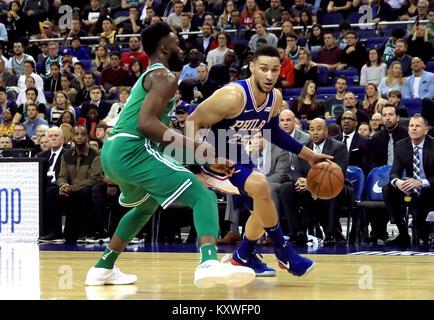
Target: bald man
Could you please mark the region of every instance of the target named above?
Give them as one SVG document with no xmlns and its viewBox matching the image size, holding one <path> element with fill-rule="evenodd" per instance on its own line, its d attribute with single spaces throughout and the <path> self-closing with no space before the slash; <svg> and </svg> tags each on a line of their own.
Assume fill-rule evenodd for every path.
<svg viewBox="0 0 434 320">
<path fill-rule="evenodd" d="M 339 203 L 345 199 L 346 188 L 335 198 L 328 200 L 322 200 L 312 196 L 307 187 L 306 177 L 311 167 L 305 160 L 297 157 L 294 167 L 293 178 L 294 183 L 284 183 L 279 190 L 282 208 L 287 215 L 290 228 L 290 240 L 300 244 L 306 244 L 307 240 L 306 231 L 308 227 L 310 235 L 315 233 L 317 237 L 322 238 L 322 233 L 317 224 L 319 222 L 325 232 L 325 245 L 334 245 L 336 241 L 345 240 L 339 229 L 339 215 L 337 211 Z M 349 160 L 349 155 L 346 145 L 328 136 L 328 131 L 326 123 L 323 119 L 317 118 L 310 123 L 309 132 L 312 141 L 305 145 L 314 151 L 314 152 L 334 156 L 334 162 L 339 165 L 345 175 Z M 305 212 L 302 219 L 300 212 L 301 207 L 305 208 Z M 312 230 L 315 226 L 315 232 Z"/>
<path fill-rule="evenodd" d="M 284 109 L 286 110 L 281 111 L 279 115 L 279 124 L 280 128 L 284 130 L 288 133 L 295 139 L 301 143 L 305 145 L 311 140 L 309 134 L 295 128 L 296 124 L 296 117 L 294 113 L 288 109 Z M 290 166 L 293 166 L 297 157 L 294 153 L 290 153 Z"/>
</svg>

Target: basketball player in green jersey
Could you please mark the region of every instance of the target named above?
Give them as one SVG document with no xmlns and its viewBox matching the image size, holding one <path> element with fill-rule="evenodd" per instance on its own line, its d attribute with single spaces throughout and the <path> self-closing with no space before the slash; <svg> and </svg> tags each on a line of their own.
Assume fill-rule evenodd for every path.
<svg viewBox="0 0 434 320">
<path fill-rule="evenodd" d="M 170 144 L 180 148 L 191 146 L 189 151 L 195 154 L 198 148 L 207 148 L 206 155 L 200 160 L 212 163 L 224 163 L 213 165 L 214 169 L 231 174 L 230 161 L 215 158 L 215 150 L 209 145 L 198 143 L 168 128 L 168 124 L 172 115 L 178 79 L 171 71 L 181 71 L 183 65 L 182 52 L 179 46 L 179 41 L 166 23 L 160 22 L 147 27 L 141 35 L 143 48 L 150 57 L 150 67 L 143 73 L 134 86 L 117 123 L 104 144 L 101 154 L 101 161 L 105 174 L 119 185 L 122 193 L 119 202 L 124 206 L 133 208 L 121 220 L 109 244 L 99 261 L 88 272 L 85 285 L 126 284 L 135 283 L 137 276 L 122 273 L 114 264 L 118 256 L 151 217 L 159 206 L 166 208 L 175 200 L 193 208 L 193 217 L 199 240 L 201 261 L 195 272 L 194 279 L 195 285 L 201 288 L 209 288 L 221 283 L 235 288 L 243 286 L 254 280 L 255 273 L 249 268 L 220 263 L 217 258 L 216 238 L 218 234 L 218 208 L 215 194 L 203 186 L 196 176 L 173 159 L 163 154 L 159 146 Z"/>
</svg>

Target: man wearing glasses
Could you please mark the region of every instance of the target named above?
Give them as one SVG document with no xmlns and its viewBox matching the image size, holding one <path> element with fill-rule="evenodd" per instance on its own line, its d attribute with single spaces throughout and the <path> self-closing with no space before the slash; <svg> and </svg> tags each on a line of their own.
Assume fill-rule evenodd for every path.
<svg viewBox="0 0 434 320">
<path fill-rule="evenodd" d="M 342 63 L 338 63 L 337 70 L 347 69 L 351 69 L 356 68 L 359 74 L 362 67 L 368 60 L 368 55 L 366 49 L 358 40 L 356 32 L 352 31 L 348 31 L 345 36 L 346 41 L 347 45 L 343 50 Z"/>
</svg>

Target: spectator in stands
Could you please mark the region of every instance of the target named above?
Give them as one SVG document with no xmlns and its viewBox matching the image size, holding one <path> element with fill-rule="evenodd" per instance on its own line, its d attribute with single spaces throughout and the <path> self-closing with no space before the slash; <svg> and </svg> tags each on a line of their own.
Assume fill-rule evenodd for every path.
<svg viewBox="0 0 434 320">
<path fill-rule="evenodd" d="M 22 10 L 22 5 L 20 1 L 11 1 L 9 4 L 9 10 L 7 13 L 6 21 L 6 25 L 8 32 L 8 39 L 9 44 L 13 44 L 16 40 L 17 41 L 25 34 L 27 26 L 26 25 L 25 16 Z"/>
<path fill-rule="evenodd" d="M 278 47 L 281 47 L 286 48 L 286 36 L 294 32 L 293 26 L 291 22 L 289 20 L 287 21 L 283 21 L 281 24 L 281 28 L 282 28 L 281 32 L 279 36 L 278 45 Z"/>
<path fill-rule="evenodd" d="M 293 63 L 290 58 L 287 57 L 286 53 L 284 48 L 278 47 L 278 49 L 280 57 L 281 68 L 280 69 L 280 73 L 279 77 L 282 84 L 282 89 L 290 88 L 294 86 L 295 80 L 294 64 Z"/>
<path fill-rule="evenodd" d="M 396 61 L 392 63 L 391 63 L 388 69 L 388 72 L 387 77 L 383 78 L 380 83 L 379 88 L 378 87 L 381 97 L 386 98 L 388 97 L 388 93 L 392 90 L 402 90 L 404 84 L 405 78 L 403 78 L 402 71 L 402 67 L 400 62 Z"/>
<path fill-rule="evenodd" d="M 130 92 L 130 91 L 131 90 L 126 87 L 120 87 L 119 89 L 118 98 L 119 96 L 119 101 L 112 104 L 112 105 L 109 112 L 105 118 L 102 120 L 106 123 L 107 123 L 111 122 L 114 118 L 117 118 L 125 105 Z"/>
<path fill-rule="evenodd" d="M 375 113 L 381 113 L 382 108 L 388 103 L 388 100 L 383 98 L 382 98 L 378 100 L 376 105 L 375 108 Z"/>
<path fill-rule="evenodd" d="M 315 52 L 315 53 L 324 46 L 324 35 L 322 26 L 319 24 L 314 24 L 310 30 L 309 31 L 308 38 L 308 42 L 307 42 L 310 52 Z"/>
<path fill-rule="evenodd" d="M 48 149 L 38 153 L 37 157 L 43 159 L 43 171 L 44 177 L 43 186 L 44 190 L 43 195 L 44 203 L 43 218 L 43 230 L 40 232 L 44 235 L 39 238 L 39 242 L 58 242 L 63 241 L 61 216 L 60 212 L 58 212 L 60 204 L 58 200 L 59 194 L 59 188 L 56 183 L 60 172 L 62 157 L 66 151 L 63 147 L 63 132 L 57 127 L 49 128 L 44 136 L 47 139 L 48 143 Z"/>
<path fill-rule="evenodd" d="M 59 72 L 61 72 L 62 62 L 63 56 L 59 54 L 59 44 L 56 42 L 50 42 L 48 45 L 48 56 L 47 58 L 42 65 L 42 67 L 41 74 L 45 76 L 47 78 L 51 77 L 51 72 L 50 65 L 56 63 L 59 67 Z"/>
<path fill-rule="evenodd" d="M 241 16 L 240 12 L 236 8 L 231 14 L 231 23 L 224 27 L 224 30 L 233 30 L 231 29 L 237 30 L 236 32 L 231 34 L 231 38 L 238 40 L 243 39 L 245 39 L 244 35 L 246 30 L 248 29 L 245 25 L 240 22 L 240 18 Z"/>
<path fill-rule="evenodd" d="M 196 46 L 198 51 L 205 55 L 204 56 L 205 58 L 211 48 L 211 45 L 215 42 L 215 38 L 212 34 L 212 27 L 209 23 L 204 23 L 202 26 L 202 37 L 198 37 L 197 39 Z"/>
<path fill-rule="evenodd" d="M 253 28 L 253 16 L 256 11 L 258 11 L 262 12 L 259 8 L 255 0 L 246 0 L 246 2 L 243 10 L 241 13 L 241 23 L 247 27 L 248 28 Z"/>
<path fill-rule="evenodd" d="M 360 135 L 357 131 L 358 124 L 356 116 L 352 111 L 345 111 L 341 118 L 341 126 L 343 131 L 344 132 L 334 137 L 335 139 L 344 143 L 349 153 L 349 160 L 348 165 L 360 167 L 366 176 L 370 173 L 369 158 L 369 140 L 363 136 Z"/>
<path fill-rule="evenodd" d="M 381 98 L 381 97 L 375 84 L 372 83 L 368 83 L 365 90 L 365 96 L 360 106 L 361 109 L 368 113 L 369 117 L 371 117 L 375 112 L 375 108 L 377 104 L 377 103 Z"/>
<path fill-rule="evenodd" d="M 369 116 L 365 111 L 358 108 L 358 102 L 354 93 L 350 91 L 349 91 L 345 93 L 344 98 L 344 103 L 345 111 L 351 111 L 356 115 L 357 119 L 357 123 L 368 122 L 369 122 Z M 337 116 L 336 121 L 337 125 L 341 123 L 342 114 L 341 116 Z"/>
<path fill-rule="evenodd" d="M 87 32 L 86 31 L 82 29 L 82 23 L 81 19 L 77 19 L 73 18 L 71 22 L 71 29 L 68 34 L 68 37 L 73 37 L 71 38 L 79 37 L 79 38 L 88 36 Z M 85 43 L 87 44 L 87 40 Z M 73 41 L 74 39 L 70 40 Z M 79 57 L 76 58 L 80 59 Z"/>
<path fill-rule="evenodd" d="M 26 126 L 22 123 L 18 122 L 15 122 L 14 125 L 13 146 L 13 148 L 26 148 L 33 149 L 35 145 L 33 141 L 27 136 Z"/>
<path fill-rule="evenodd" d="M 267 23 L 264 13 L 259 11 L 256 11 L 253 15 L 252 29 L 258 23 L 264 23 L 267 28 L 271 26 Z"/>
<path fill-rule="evenodd" d="M 342 115 L 345 109 L 344 102 L 344 98 L 346 91 L 348 87 L 348 82 L 346 76 L 339 76 L 335 84 L 335 87 L 337 91 L 336 95 L 330 97 L 325 100 L 324 105 L 324 109 L 325 113 L 324 115 L 326 119 L 331 119 L 336 118 Z"/>
<path fill-rule="evenodd" d="M 35 73 L 35 65 L 34 61 L 29 60 L 24 62 L 24 74 L 19 77 L 17 86 L 22 90 L 27 88 L 25 83 L 26 79 L 30 76 L 34 79 L 34 83 L 35 82 L 33 86 L 37 88 L 38 89 L 43 90 L 44 88 L 44 84 L 43 80 L 39 75 Z M 1 60 L 0 62 L 0 71 L 1 69 Z"/>
<path fill-rule="evenodd" d="M 102 145 L 106 140 L 108 138 L 108 134 L 107 129 L 108 129 L 108 125 L 102 122 L 101 122 L 95 126 L 95 138 L 96 138 L 101 141 L 101 148 L 102 146 Z M 101 151 L 100 149 L 99 151 Z"/>
<path fill-rule="evenodd" d="M 425 65 L 431 60 L 433 54 L 433 48 L 432 44 L 428 40 L 428 30 L 423 25 L 419 25 L 415 24 L 408 40 L 408 55 L 413 57 L 417 57 L 421 58 Z"/>
<path fill-rule="evenodd" d="M 429 23 L 425 25 L 426 30 L 427 28 L 428 40 L 434 48 L 434 6 L 431 6 L 429 10 L 429 16 L 428 14 L 429 19 Z"/>
<path fill-rule="evenodd" d="M 149 59 L 148 55 L 144 52 L 140 51 L 141 46 L 140 43 L 140 38 L 135 36 L 134 36 L 129 39 L 129 47 L 130 51 L 123 52 L 121 55 L 121 67 L 126 70 L 130 72 L 131 72 L 131 64 L 134 59 L 139 59 L 141 62 L 142 66 L 144 70 L 147 69 L 149 63 Z"/>
<path fill-rule="evenodd" d="M 202 26 L 205 21 L 205 15 L 209 14 L 213 15 L 210 11 L 206 11 L 206 7 L 204 2 L 201 0 L 197 0 L 194 5 L 195 5 L 195 12 L 193 15 L 191 22 L 192 27 L 196 29 L 201 29 Z"/>
<path fill-rule="evenodd" d="M 342 62 L 337 65 L 336 69 L 339 70 L 346 69 L 350 69 L 354 68 L 357 69 L 357 73 L 360 74 L 360 71 L 365 62 L 369 59 L 366 50 L 366 49 L 362 43 L 358 41 L 357 33 L 353 31 L 348 31 L 345 36 L 346 41 L 347 45 L 343 50 L 342 58 Z"/>
<path fill-rule="evenodd" d="M 73 106 L 76 106 L 76 99 L 78 91 L 75 88 L 71 87 L 71 83 L 74 79 L 75 82 L 75 79 L 70 75 L 64 74 L 62 75 L 61 76 L 61 81 L 62 91 L 66 93 L 69 100 Z"/>
<path fill-rule="evenodd" d="M 25 4 L 23 10 L 25 15 L 28 19 L 28 28 L 29 34 L 33 34 L 39 30 L 39 22 L 44 20 L 48 17 L 49 5 L 47 0 L 28 0 Z"/>
<path fill-rule="evenodd" d="M 7 135 L 12 137 L 14 134 L 14 129 L 15 125 L 12 120 L 13 118 L 12 112 L 9 108 L 5 108 L 2 112 L 1 117 L 0 131 L 0 135 L 2 135 L 7 134 Z"/>
<path fill-rule="evenodd" d="M 392 62 L 397 61 L 401 63 L 402 71 L 402 76 L 407 77 L 411 75 L 411 63 L 412 57 L 408 55 L 407 54 L 408 45 L 406 40 L 402 39 L 398 39 L 396 42 L 395 46 L 394 57 L 391 59 L 387 61 L 387 62 L 388 67 L 390 67 Z"/>
<path fill-rule="evenodd" d="M 176 119 L 174 120 L 172 119 L 169 125 L 169 127 L 174 129 L 182 133 L 183 134 L 185 134 L 184 129 L 185 131 L 185 122 L 188 115 L 188 111 L 186 106 L 182 105 L 176 107 L 175 112 Z"/>
<path fill-rule="evenodd" d="M 152 24 L 152 20 L 156 17 L 159 18 L 156 14 L 154 8 L 153 8 L 149 6 L 145 8 L 144 7 L 143 11 L 146 11 L 146 15 L 142 21 L 141 23 L 143 28 L 145 28 Z"/>
<path fill-rule="evenodd" d="M 135 6 L 131 6 L 129 9 L 129 19 L 127 19 L 123 21 L 117 26 L 119 31 L 119 35 L 124 34 L 135 34 L 140 33 L 140 32 L 142 28 L 142 23 L 140 20 L 138 8 Z M 125 38 L 119 38 L 120 41 L 125 41 Z"/>
<path fill-rule="evenodd" d="M 191 49 L 188 55 L 189 59 L 189 63 L 184 65 L 181 73 L 180 80 L 183 81 L 193 81 L 197 80 L 197 68 L 201 65 L 206 65 L 201 62 L 202 60 L 202 56 L 198 49 L 193 48 L 195 49 Z M 207 24 L 206 29 L 208 26 Z"/>
<path fill-rule="evenodd" d="M 186 33 L 194 31 L 198 31 L 198 29 L 191 25 L 191 17 L 189 13 L 185 12 L 184 11 L 181 15 L 181 32 L 186 32 Z M 183 34 L 185 35 L 181 35 L 181 37 L 184 41 L 187 54 L 191 48 L 195 47 L 196 43 L 197 36 L 193 34 Z"/>
<path fill-rule="evenodd" d="M 0 43 L 0 58 L 4 63 L 4 67 L 5 69 L 8 64 L 8 58 L 5 57 L 3 53 L 4 48 L 3 44 Z"/>
<path fill-rule="evenodd" d="M 91 100 L 90 95 L 90 90 L 95 84 L 95 77 L 93 73 L 91 72 L 86 72 L 83 77 L 82 84 L 80 83 L 81 90 L 80 88 L 77 94 L 76 101 L 77 106 L 78 105 L 82 105 L 83 103 Z"/>
<path fill-rule="evenodd" d="M 28 137 L 28 138 L 32 139 L 36 136 L 36 132 L 39 125 L 48 125 L 48 122 L 45 120 L 40 118 L 38 115 L 39 114 L 38 107 L 39 106 L 34 103 L 30 103 L 27 107 L 27 116 L 28 120 L 24 121 L 24 123 L 23 123 L 26 127 L 26 133 Z"/>
<path fill-rule="evenodd" d="M 1 136 L 0 134 L 0 149 L 12 149 L 13 147 L 12 140 L 11 136 L 10 136 L 6 134 L 2 134 Z M 0 153 L 0 158 L 1 156 L 1 151 Z"/>
<path fill-rule="evenodd" d="M 3 59 L 0 59 L 0 77 L 3 77 L 4 83 L 6 87 L 16 86 L 17 84 L 17 77 L 15 74 L 8 72 L 5 68 L 5 63 Z"/>
<path fill-rule="evenodd" d="M 41 52 L 37 57 L 37 64 L 38 64 L 42 65 L 44 62 L 48 57 L 48 43 L 44 42 L 43 41 L 40 45 Z"/>
<path fill-rule="evenodd" d="M 370 122 L 369 123 L 371 127 L 373 132 L 372 135 L 382 130 L 383 126 L 382 121 L 382 117 L 381 113 L 374 113 L 371 118 Z"/>
<path fill-rule="evenodd" d="M 92 216 L 91 207 L 92 186 L 101 181 L 103 176 L 99 153 L 90 148 L 87 142 L 89 137 L 86 127 L 78 125 L 74 127 L 72 132 L 73 136 L 74 148 L 66 152 L 62 157 L 61 167 L 57 182 L 62 202 L 72 209 L 67 216 L 65 224 L 64 237 L 67 242 L 76 242 L 79 238 L 87 237 L 87 225 L 86 220 Z"/>
<path fill-rule="evenodd" d="M 66 93 L 62 91 L 59 91 L 54 94 L 52 109 L 51 107 L 48 121 L 49 120 L 50 125 L 52 125 L 56 124 L 61 115 L 64 111 L 69 111 L 73 113 L 75 119 L 76 116 L 74 107 L 71 104 Z"/>
<path fill-rule="evenodd" d="M 303 9 L 300 14 L 300 21 L 299 26 L 303 27 L 302 29 L 298 31 L 298 34 L 300 38 L 302 38 L 307 39 L 308 37 L 313 24 L 312 16 L 311 15 L 309 11 L 305 9 Z"/>
<path fill-rule="evenodd" d="M 352 7 L 352 3 L 351 1 L 343 0 L 333 0 L 335 1 L 330 1 L 327 7 L 327 12 L 330 13 L 341 13 L 344 17 L 345 19 L 348 14 L 349 14 Z"/>
<path fill-rule="evenodd" d="M 395 90 L 393 90 L 389 92 L 388 97 L 388 103 L 390 103 L 396 106 L 397 107 L 399 116 L 403 118 L 409 118 L 408 112 L 406 106 L 401 102 L 402 96 L 402 95 L 401 91 Z"/>
<path fill-rule="evenodd" d="M 343 50 L 335 44 L 335 38 L 332 32 L 328 30 L 324 32 L 324 40 L 325 46 L 318 50 L 314 60 L 319 66 L 325 66 L 330 71 L 335 70 L 340 62 L 342 62 Z"/>
<path fill-rule="evenodd" d="M 378 87 L 382 79 L 386 77 L 387 65 L 383 62 L 380 54 L 377 48 L 371 48 L 368 52 L 368 59 L 367 63 L 363 65 L 361 69 L 360 78 L 360 85 L 365 86 L 369 83 L 373 83 Z"/>
<path fill-rule="evenodd" d="M 332 245 L 344 238 L 339 231 L 339 215 L 337 210 L 339 196 L 330 200 L 322 200 L 317 198 L 313 198 L 307 187 L 306 177 L 310 167 L 307 161 L 297 157 L 294 167 L 293 178 L 294 183 L 284 183 L 278 192 L 281 196 L 282 207 L 283 211 L 287 213 L 289 225 L 290 237 L 296 243 L 305 245 L 307 242 L 306 229 L 317 229 L 316 236 L 323 239 L 322 231 L 318 228 L 321 223 L 326 235 L 324 245 Z M 309 129 L 309 133 L 312 140 L 306 146 L 316 152 L 334 156 L 334 161 L 346 172 L 349 157 L 347 149 L 343 143 L 329 137 L 326 123 L 323 119 L 317 118 L 311 122 Z M 300 206 L 305 209 L 302 220 L 300 212 Z"/>
<path fill-rule="evenodd" d="M 304 10 L 308 10 L 308 11 L 312 17 L 313 21 L 313 23 L 317 23 L 316 14 L 314 8 L 310 3 L 306 3 L 306 1 L 304 0 L 295 0 L 293 5 L 292 6 L 288 8 L 291 21 L 293 25 L 299 25 L 300 23 L 301 12 Z"/>
<path fill-rule="evenodd" d="M 193 104 L 197 104 L 203 101 L 210 96 L 219 88 L 218 84 L 210 80 L 208 76 L 208 70 L 206 66 L 198 66 L 198 80 L 192 83 L 181 82 L 179 86 L 182 96 L 184 100 Z"/>
<path fill-rule="evenodd" d="M 298 58 L 300 50 L 301 47 L 297 45 L 298 37 L 293 31 L 286 36 L 286 51 L 287 55 L 296 66 L 298 63 Z"/>
<path fill-rule="evenodd" d="M 80 124 L 85 125 L 89 133 L 90 138 L 91 137 L 96 137 L 96 126 L 102 122 L 101 118 L 99 114 L 98 106 L 91 104 L 89 106 L 86 114 L 78 119 L 77 123 Z"/>
<path fill-rule="evenodd" d="M 37 141 L 38 143 L 35 142 L 35 148 L 37 151 L 35 152 L 40 152 L 48 150 L 50 148 L 49 145 L 48 138 L 44 135 L 42 135 Z"/>
<path fill-rule="evenodd" d="M 99 46 L 97 49 L 96 56 L 94 60 L 92 61 L 90 71 L 94 74 L 100 76 L 102 70 L 110 66 L 111 63 L 108 48 L 105 46 Z"/>
<path fill-rule="evenodd" d="M 90 58 L 88 52 L 85 48 L 81 46 L 81 40 L 79 36 L 74 36 L 72 39 L 70 48 L 68 48 L 68 52 L 74 57 L 78 60 L 89 60 Z"/>
<path fill-rule="evenodd" d="M 294 67 L 295 82 L 294 87 L 303 87 L 305 83 L 309 80 L 317 83 L 318 81 L 317 76 L 318 78 L 318 68 L 317 64 L 311 61 L 311 57 L 310 53 L 308 49 L 304 47 L 299 49 L 298 58 L 298 62 Z"/>
<path fill-rule="evenodd" d="M 173 12 L 171 13 L 170 14 L 167 19 L 167 23 L 170 25 L 175 25 L 181 27 L 181 15 L 183 11 L 184 5 L 182 1 L 178 0 L 174 1 L 173 2 Z"/>
<path fill-rule="evenodd" d="M 104 16 L 102 20 L 102 31 L 100 34 L 101 37 L 106 37 L 109 41 L 109 45 L 114 45 L 116 41 L 117 30 L 112 19 L 108 16 Z"/>
<path fill-rule="evenodd" d="M 44 136 L 46 137 L 46 133 L 49 128 L 50 128 L 48 125 L 44 124 L 40 125 L 36 128 L 36 135 L 32 137 L 32 139 L 36 146 L 40 144 L 40 138 Z"/>
<path fill-rule="evenodd" d="M 59 64 L 55 62 L 53 62 L 50 66 L 50 77 L 45 78 L 44 87 L 44 92 L 50 92 L 53 94 L 57 91 L 62 90 L 61 81 L 60 74 L 61 76 L 61 69 Z"/>
<path fill-rule="evenodd" d="M 91 104 L 96 105 L 98 109 L 98 113 L 101 119 L 104 119 L 107 115 L 110 110 L 111 106 L 112 105 L 107 102 L 103 100 L 102 101 L 103 93 L 101 87 L 95 85 L 90 88 L 90 100 L 83 103 L 81 110 L 81 114 L 83 117 L 87 115 L 88 111 L 89 108 Z"/>
<path fill-rule="evenodd" d="M 229 49 L 225 54 L 223 62 L 220 64 L 213 65 L 210 70 L 209 73 L 208 77 L 210 81 L 215 82 L 220 87 L 225 85 L 230 82 L 229 70 L 236 57 L 235 51 L 231 49 Z"/>
<path fill-rule="evenodd" d="M 43 119 L 45 119 L 46 109 L 46 105 L 38 100 L 38 91 L 37 89 L 33 87 L 34 88 L 28 88 L 25 90 L 27 102 L 26 103 L 19 105 L 17 111 L 14 116 L 13 122 L 23 122 L 28 119 L 27 114 L 27 105 L 30 103 L 36 103 L 38 106 L 39 112 L 39 116 Z"/>
<path fill-rule="evenodd" d="M 392 30 L 391 37 L 385 40 L 385 41 L 380 48 L 380 51 L 383 52 L 382 58 L 385 63 L 386 61 L 386 63 L 394 57 L 396 42 L 399 39 L 403 39 L 406 34 L 406 32 L 401 28 L 396 28 Z"/>
<path fill-rule="evenodd" d="M 209 70 L 213 65 L 217 64 L 221 64 L 223 62 L 225 54 L 229 50 L 228 46 L 231 42 L 231 38 L 230 38 L 229 34 L 222 32 L 220 33 L 219 33 L 217 37 L 218 47 L 209 51 L 206 60 Z"/>
<path fill-rule="evenodd" d="M 417 25 L 420 21 L 424 20 L 428 20 L 428 14 L 429 2 L 426 0 L 418 0 L 420 1 L 415 1 L 416 9 L 411 16 L 402 15 L 402 20 L 411 21 L 415 21 Z M 411 32 L 412 28 L 412 24 L 408 24 L 407 27 L 407 33 Z"/>
<path fill-rule="evenodd" d="M 65 148 L 69 149 L 73 146 L 72 135 L 72 131 L 73 127 L 68 123 L 62 123 L 59 127 L 62 131 L 63 132 L 64 140 L 63 144 Z"/>
<path fill-rule="evenodd" d="M 258 39 L 265 39 L 268 45 L 275 47 L 277 47 L 278 39 L 276 35 L 272 33 L 268 33 L 266 29 L 266 26 L 264 22 L 260 23 L 255 24 L 255 30 L 256 34 L 253 35 L 250 39 L 249 44 L 249 48 L 253 51 L 255 51 L 257 47 L 257 43 Z"/>
<path fill-rule="evenodd" d="M 223 11 L 221 15 L 219 17 L 217 23 L 217 27 L 219 27 L 223 30 L 226 26 L 231 25 L 231 16 L 233 11 L 236 10 L 238 11 L 236 5 L 235 5 L 233 0 L 229 0 L 225 2 Z"/>
<path fill-rule="evenodd" d="M 342 49 L 345 49 L 346 45 L 347 47 L 346 39 L 345 37 L 347 32 L 352 30 L 351 25 L 348 21 L 345 20 L 340 22 L 338 27 L 339 33 L 339 35 L 337 39 L 336 40 L 336 45 Z"/>
<path fill-rule="evenodd" d="M 384 0 L 371 0 L 371 3 L 370 3 L 373 14 L 373 23 L 377 23 L 385 21 L 392 21 L 394 17 L 394 13 L 390 5 Z"/>
<path fill-rule="evenodd" d="M 391 7 L 393 15 L 393 19 L 396 20 L 398 20 L 398 17 L 400 13 L 401 9 L 402 8 L 404 3 L 407 0 L 388 0 L 388 3 Z"/>
<path fill-rule="evenodd" d="M 399 235 L 387 242 L 390 245 L 409 245 L 411 244 L 408 232 L 408 225 L 405 220 L 404 196 L 411 196 L 411 204 L 417 209 L 417 213 L 413 217 L 412 230 L 413 240 L 413 244 L 420 245 L 419 240 L 423 240 L 424 245 L 429 245 L 429 236 L 430 228 L 429 223 L 425 221 L 427 216 L 428 212 L 434 209 L 432 200 L 434 187 L 434 161 L 429 155 L 434 153 L 434 139 L 427 134 L 429 128 L 426 119 L 419 115 L 411 117 L 409 124 L 409 138 L 399 141 L 395 146 L 395 156 L 390 175 L 390 183 L 383 186 L 383 196 L 390 219 L 398 226 Z M 405 169 L 406 174 L 406 178 L 402 178 Z"/>
<path fill-rule="evenodd" d="M 26 89 L 29 88 L 35 88 L 35 80 L 32 76 L 28 76 L 25 80 L 25 88 L 20 91 L 17 97 L 16 102 L 17 105 L 21 105 L 27 102 L 27 98 Z M 46 98 L 43 90 L 44 89 L 36 88 L 38 93 L 37 92 L 37 96 L 36 100 L 40 102 L 40 103 L 47 104 Z"/>
<path fill-rule="evenodd" d="M 30 55 L 24 53 L 23 45 L 20 41 L 16 41 L 15 43 L 14 41 L 13 48 L 14 56 L 10 57 L 7 66 L 8 72 L 13 73 L 18 76 L 24 74 L 24 62 L 28 60 L 35 62 L 33 57 Z"/>
<path fill-rule="evenodd" d="M 51 22 L 47 20 L 42 23 L 42 33 L 38 34 L 31 38 L 38 39 L 47 39 L 60 38 L 60 34 L 55 32 L 53 32 L 53 26 Z"/>
<path fill-rule="evenodd" d="M 76 63 L 79 63 L 79 60 L 75 57 L 72 54 L 69 50 L 70 49 L 63 49 L 61 55 L 62 53 L 62 58 L 60 68 L 62 71 L 63 69 L 62 74 L 66 74 L 71 75 L 74 73 L 74 68 Z"/>
<path fill-rule="evenodd" d="M 1 111 L 7 108 L 11 111 L 12 115 L 13 117 L 17 111 L 17 104 L 13 101 L 9 99 L 8 100 L 7 92 L 6 88 L 1 86 L 0 87 L 0 114 L 3 112 Z"/>
<path fill-rule="evenodd" d="M 368 139 L 370 139 L 373 133 L 372 128 L 369 123 L 360 123 L 358 131 L 359 135 L 363 136 Z"/>
<path fill-rule="evenodd" d="M 76 115 L 72 112 L 68 110 L 65 110 L 60 116 L 58 120 L 55 125 L 59 127 L 63 124 L 70 124 L 72 128 L 76 123 Z"/>
<path fill-rule="evenodd" d="M 137 81 L 140 77 L 144 69 L 143 69 L 141 61 L 138 59 L 136 59 L 131 62 L 131 72 L 129 72 L 129 76 L 128 85 L 132 87 Z"/>
<path fill-rule="evenodd" d="M 128 71 L 120 67 L 121 55 L 117 52 L 111 52 L 110 55 L 111 66 L 104 69 L 101 73 L 100 84 L 106 91 L 111 97 L 113 97 L 118 87 L 123 86 L 128 86 L 129 75 Z"/>
<path fill-rule="evenodd" d="M 279 25 L 281 20 L 281 12 L 283 8 L 280 0 L 270 0 L 270 7 L 265 10 L 264 14 L 268 24 L 272 26 Z"/>
<path fill-rule="evenodd" d="M 316 99 L 316 90 L 317 90 L 315 82 L 308 80 L 305 84 L 302 90 L 300 97 L 293 100 L 289 108 L 293 111 L 297 118 L 309 121 L 324 115 L 324 111 L 321 105 Z"/>
</svg>

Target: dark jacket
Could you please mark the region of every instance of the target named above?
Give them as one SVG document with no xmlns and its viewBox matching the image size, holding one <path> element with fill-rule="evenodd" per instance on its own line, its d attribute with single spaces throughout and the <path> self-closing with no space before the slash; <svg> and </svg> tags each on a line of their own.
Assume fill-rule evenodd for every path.
<svg viewBox="0 0 434 320">
<path fill-rule="evenodd" d="M 349 161 L 348 165 L 352 166 L 356 166 L 362 169 L 366 177 L 369 172 L 369 140 L 365 137 L 355 132 L 355 133 L 351 142 L 349 153 Z M 344 134 L 339 134 L 341 135 L 335 136 L 335 139 L 341 142 L 343 141 Z"/>
<path fill-rule="evenodd" d="M 47 174 L 48 168 L 49 170 L 48 163 L 51 156 L 51 149 L 47 149 L 49 150 L 42 151 L 37 154 L 37 157 L 43 159 L 43 174 L 45 181 L 45 186 L 49 185 L 51 181 L 52 180 L 48 181 Z M 59 156 L 57 157 L 56 162 L 54 165 L 54 169 L 56 181 L 57 181 L 60 172 L 61 164 L 61 160 L 63 155 L 67 150 L 63 147 L 56 152 L 60 152 Z"/>
</svg>

